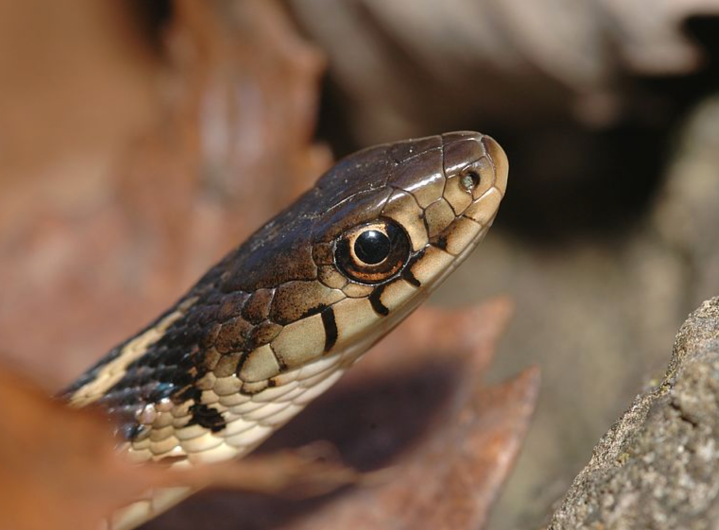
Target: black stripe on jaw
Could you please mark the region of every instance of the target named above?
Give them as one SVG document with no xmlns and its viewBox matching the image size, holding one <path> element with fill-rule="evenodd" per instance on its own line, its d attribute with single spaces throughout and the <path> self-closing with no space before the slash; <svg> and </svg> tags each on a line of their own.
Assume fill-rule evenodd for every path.
<svg viewBox="0 0 719 530">
<path fill-rule="evenodd" d="M 324 351 L 329 352 L 338 340 L 338 332 L 333 307 L 328 307 L 321 312 L 321 316 L 325 332 L 325 342 Z"/>
<path fill-rule="evenodd" d="M 386 286 L 387 285 L 381 285 L 373 290 L 373 291 L 368 298 L 374 311 L 381 316 L 385 316 L 389 315 L 389 309 L 383 304 L 381 300 L 381 296 Z"/>
<path fill-rule="evenodd" d="M 414 264 L 423 258 L 426 252 L 426 249 L 423 249 L 413 256 L 405 266 L 401 273 L 402 278 L 415 287 L 421 287 L 421 282 L 416 278 L 412 272 L 412 268 Z"/>
</svg>

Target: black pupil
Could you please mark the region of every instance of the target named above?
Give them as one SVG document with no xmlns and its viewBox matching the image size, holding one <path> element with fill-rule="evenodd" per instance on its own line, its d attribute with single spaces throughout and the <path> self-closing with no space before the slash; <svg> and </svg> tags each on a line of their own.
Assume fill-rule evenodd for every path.
<svg viewBox="0 0 719 530">
<path fill-rule="evenodd" d="M 358 236 L 355 241 L 354 246 L 355 255 L 363 262 L 371 265 L 379 263 L 386 259 L 390 252 L 391 242 L 387 235 L 380 231 L 376 230 L 367 230 Z"/>
</svg>

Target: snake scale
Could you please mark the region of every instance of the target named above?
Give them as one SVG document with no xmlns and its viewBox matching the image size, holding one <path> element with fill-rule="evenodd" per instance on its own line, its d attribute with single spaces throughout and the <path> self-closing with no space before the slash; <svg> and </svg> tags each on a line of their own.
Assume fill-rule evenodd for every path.
<svg viewBox="0 0 719 530">
<path fill-rule="evenodd" d="M 116 424 L 123 451 L 133 462 L 170 461 L 186 465 L 244 456 L 332 385 L 362 354 L 412 312 L 476 247 L 492 225 L 507 185 L 508 161 L 501 147 L 490 137 L 474 132 L 457 132 L 367 148 L 342 160 L 319 179 L 316 185 L 209 270 L 178 302 L 148 326 L 113 349 L 62 394 L 72 406 L 101 406 Z M 106 520 L 105 529 L 122 530 L 132 528 L 172 506 L 192 492 L 186 487 L 151 492 Z"/>
</svg>

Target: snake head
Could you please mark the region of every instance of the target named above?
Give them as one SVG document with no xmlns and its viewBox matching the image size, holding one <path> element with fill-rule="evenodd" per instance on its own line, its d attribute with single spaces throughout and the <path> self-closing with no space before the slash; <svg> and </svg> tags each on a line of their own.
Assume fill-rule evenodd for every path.
<svg viewBox="0 0 719 530">
<path fill-rule="evenodd" d="M 473 132 L 458 132 L 378 146 L 348 156 L 320 178 L 316 185 L 210 270 L 179 302 L 147 327 L 112 350 L 64 393 L 76 407 L 95 403 L 104 406 L 116 420 L 136 460 L 186 456 L 191 460 L 219 460 L 248 451 L 333 383 L 363 353 L 418 306 L 474 249 L 490 228 L 506 189 L 508 165 L 504 152 L 492 138 Z"/>
<path fill-rule="evenodd" d="M 262 242 L 277 241 L 271 263 L 284 265 L 253 266 L 251 283 L 272 290 L 273 298 L 266 317 L 283 328 L 273 339 L 250 354 L 238 372 L 247 385 L 282 384 L 303 367 L 328 358 L 318 365 L 348 365 L 416 308 L 476 247 L 492 224 L 506 189 L 508 166 L 506 155 L 494 139 L 474 132 L 458 132 L 374 147 L 347 157 L 321 178 L 312 190 L 258 234 Z M 227 282 L 234 284 L 239 275 L 230 273 Z"/>
</svg>

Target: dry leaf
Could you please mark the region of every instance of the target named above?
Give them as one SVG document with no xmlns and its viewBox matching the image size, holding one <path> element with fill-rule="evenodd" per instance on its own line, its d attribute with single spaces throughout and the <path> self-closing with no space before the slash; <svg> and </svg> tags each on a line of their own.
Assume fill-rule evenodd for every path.
<svg viewBox="0 0 719 530">
<path fill-rule="evenodd" d="M 167 55 L 159 59 L 132 24 L 130 3 L 110 2 L 102 6 L 85 0 L 73 9 L 53 5 L 51 13 L 37 0 L 20 4 L 0 1 L 3 46 L 0 50 L 0 88 L 0 129 L 17 132 L 12 142 L 3 142 L 0 166 L 0 272 L 4 288 L 0 304 L 0 337 L 13 366 L 34 372 L 59 388 L 76 376 L 105 351 L 156 316 L 217 259 L 294 198 L 330 164 L 328 151 L 312 143 L 323 56 L 299 37 L 277 1 L 263 0 L 239 2 L 178 0 L 167 36 Z M 25 52 L 29 67 L 4 70 L 4 65 L 13 65 Z M 52 119 L 50 125 L 35 108 L 43 108 Z M 46 55 L 71 60 L 45 61 Z M 52 90 L 40 91 L 38 86 L 52 86 Z M 28 44 L 22 35 L 34 35 Z"/>
<path fill-rule="evenodd" d="M 309 495 L 330 491 L 341 485 L 358 482 L 359 477 L 356 472 L 332 460 L 321 459 L 325 454 L 321 451 L 284 452 L 217 465 L 209 465 L 186 470 L 170 470 L 158 465 L 132 466 L 117 452 L 111 426 L 103 413 L 88 409 L 72 409 L 48 396 L 26 380 L 0 369 L 0 400 L 7 405 L 0 421 L 0 530 L 95 530 L 103 517 L 153 488 L 179 486 L 203 487 L 213 485 L 250 491 L 278 494 L 300 488 Z"/>
<path fill-rule="evenodd" d="M 114 452 L 114 443 L 108 423 L 100 414 L 73 411 L 50 399 L 35 387 L 5 371 L 0 371 L 0 398 L 6 405 L 5 412 L 0 418 L 0 433 L 0 527 L 4 530 L 45 530 L 51 527 L 62 530 L 91 528 L 118 499 L 131 497 L 134 489 L 139 485 L 141 492 L 144 479 L 140 473 L 133 481 L 134 486 L 122 480 L 123 469 Z"/>
</svg>

